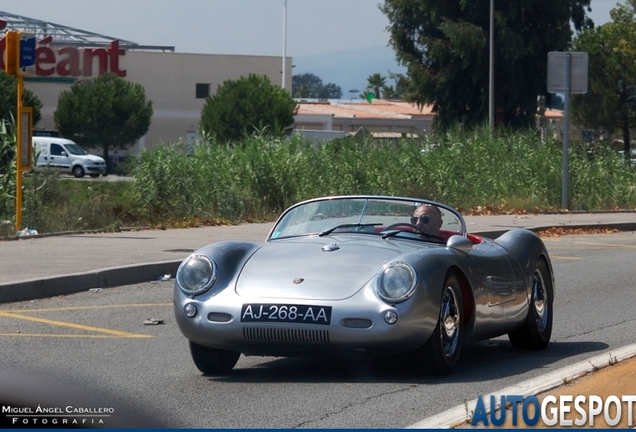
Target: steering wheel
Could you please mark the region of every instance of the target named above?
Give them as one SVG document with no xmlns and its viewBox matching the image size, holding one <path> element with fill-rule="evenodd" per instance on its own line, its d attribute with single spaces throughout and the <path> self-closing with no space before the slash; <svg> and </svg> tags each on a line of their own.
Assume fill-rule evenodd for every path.
<svg viewBox="0 0 636 432">
<path fill-rule="evenodd" d="M 392 229 L 396 229 L 409 228 L 414 233 L 422 236 L 428 239 L 435 239 L 444 240 L 444 238 L 438 235 L 433 234 L 429 234 L 423 231 L 419 226 L 405 222 L 400 222 L 391 225 L 384 229 L 384 231 L 388 231 Z"/>
<path fill-rule="evenodd" d="M 425 236 L 426 237 L 430 239 L 431 235 L 424 232 L 421 228 L 416 225 L 405 222 L 400 222 L 391 225 L 385 228 L 384 231 L 388 231 L 392 229 L 399 229 L 408 228 L 413 232 L 419 235 Z"/>
</svg>

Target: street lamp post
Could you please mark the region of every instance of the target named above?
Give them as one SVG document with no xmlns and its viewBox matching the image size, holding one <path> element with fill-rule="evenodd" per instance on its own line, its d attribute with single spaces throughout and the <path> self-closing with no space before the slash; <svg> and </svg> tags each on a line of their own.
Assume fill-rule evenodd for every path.
<svg viewBox="0 0 636 432">
<path fill-rule="evenodd" d="M 490 0 L 490 18 L 489 41 L 489 52 L 490 50 L 489 59 L 489 124 L 491 131 L 494 127 L 494 111 L 495 113 L 494 104 L 494 0 Z"/>
<path fill-rule="evenodd" d="M 284 5 L 283 28 L 283 44 L 282 67 L 282 88 L 285 89 L 286 83 L 286 38 L 287 16 L 287 0 L 284 0 Z"/>
</svg>

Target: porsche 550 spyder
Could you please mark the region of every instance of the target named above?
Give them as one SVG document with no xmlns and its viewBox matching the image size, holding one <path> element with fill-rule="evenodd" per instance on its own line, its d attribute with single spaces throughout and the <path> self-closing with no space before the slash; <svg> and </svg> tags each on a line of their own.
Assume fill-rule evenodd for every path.
<svg viewBox="0 0 636 432">
<path fill-rule="evenodd" d="M 520 349 L 537 350 L 547 347 L 551 336 L 553 317 L 554 279 L 551 262 L 542 240 L 532 230 L 514 229 L 493 240 L 467 233 L 465 220 L 457 210 L 439 202 L 410 198 L 359 195 L 317 198 L 295 204 L 282 213 L 264 242 L 242 241 L 223 241 L 210 244 L 194 252 L 183 261 L 177 270 L 174 292 L 174 311 L 179 328 L 188 341 L 194 365 L 206 375 L 229 374 L 241 355 L 295 357 L 308 356 L 350 358 L 374 358 L 397 355 L 415 360 L 421 371 L 442 375 L 451 373 L 457 364 L 464 344 L 507 334 L 512 345 Z"/>
</svg>

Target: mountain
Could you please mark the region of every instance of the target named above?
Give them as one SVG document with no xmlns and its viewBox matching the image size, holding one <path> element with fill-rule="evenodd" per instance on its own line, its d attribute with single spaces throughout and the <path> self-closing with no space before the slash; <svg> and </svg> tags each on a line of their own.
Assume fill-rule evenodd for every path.
<svg viewBox="0 0 636 432">
<path fill-rule="evenodd" d="M 332 83 L 341 87 L 343 94 L 343 99 L 358 98 L 360 93 L 365 90 L 367 83 L 367 78 L 374 73 L 379 73 L 387 77 L 387 85 L 394 85 L 393 81 L 388 78 L 389 73 L 404 73 L 407 69 L 397 63 L 394 52 L 391 48 L 379 46 L 370 48 L 351 50 L 336 51 L 310 56 L 293 57 L 293 75 L 312 73 L 321 79 L 324 84 Z M 349 92 L 356 89 L 356 92 Z"/>
</svg>

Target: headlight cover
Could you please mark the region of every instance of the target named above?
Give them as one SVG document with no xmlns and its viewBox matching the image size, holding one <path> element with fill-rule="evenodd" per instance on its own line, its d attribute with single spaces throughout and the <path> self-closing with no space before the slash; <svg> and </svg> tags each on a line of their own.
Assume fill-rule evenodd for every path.
<svg viewBox="0 0 636 432">
<path fill-rule="evenodd" d="M 215 281 L 217 276 L 217 266 L 214 260 L 204 255 L 196 254 L 187 258 L 178 268 L 176 278 L 179 288 L 187 295 L 196 295 L 204 292 L 211 288 Z"/>
<path fill-rule="evenodd" d="M 409 264 L 398 261 L 385 264 L 376 276 L 376 289 L 380 298 L 386 302 L 393 303 L 397 303 L 405 301 L 413 295 L 417 283 L 415 270 Z"/>
</svg>

